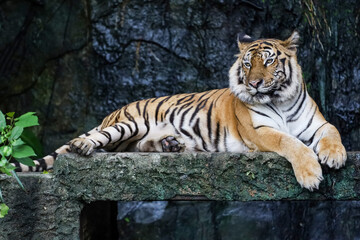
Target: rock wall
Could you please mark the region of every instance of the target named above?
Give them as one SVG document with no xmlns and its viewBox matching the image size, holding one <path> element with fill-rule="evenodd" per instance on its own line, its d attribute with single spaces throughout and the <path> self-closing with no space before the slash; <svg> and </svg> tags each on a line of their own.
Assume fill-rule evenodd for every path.
<svg viewBox="0 0 360 240">
<path fill-rule="evenodd" d="M 287 38 L 295 28 L 299 31 L 302 38 L 298 53 L 308 88 L 329 121 L 338 126 L 348 151 L 360 149 L 360 127 L 359 123 L 360 95 L 360 51 L 358 47 L 360 32 L 359 17 L 360 2 L 356 0 L 342 1 L 338 0 L 324 1 L 303 0 L 239 1 L 232 0 L 186 1 L 177 0 L 166 1 L 114 0 L 110 1 L 90 0 L 75 1 L 65 0 L 19 0 L 19 1 L 0 1 L 0 108 L 3 112 L 14 111 L 21 113 L 28 111 L 37 111 L 41 126 L 34 130 L 44 144 L 45 152 L 50 152 L 63 143 L 100 123 L 102 118 L 114 110 L 134 100 L 177 93 L 200 91 L 228 86 L 227 73 L 237 54 L 236 37 L 239 32 L 244 32 L 256 38 L 266 37 Z"/>
</svg>

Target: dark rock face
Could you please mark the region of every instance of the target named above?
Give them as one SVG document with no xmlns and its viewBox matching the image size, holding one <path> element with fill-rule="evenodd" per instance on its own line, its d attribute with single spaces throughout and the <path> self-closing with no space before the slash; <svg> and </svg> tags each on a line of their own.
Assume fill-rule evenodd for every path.
<svg viewBox="0 0 360 240">
<path fill-rule="evenodd" d="M 222 202 L 216 201 L 210 202 L 202 201 L 200 202 L 170 202 L 161 209 L 162 216 L 155 218 L 160 212 L 155 210 L 162 202 L 148 202 L 144 203 L 132 202 L 119 202 L 119 215 L 122 217 L 125 205 L 129 209 L 124 217 L 118 219 L 118 229 L 119 239 L 129 240 L 134 239 L 142 240 L 149 239 L 177 239 L 212 240 L 225 239 L 229 240 L 246 239 L 330 239 L 338 240 L 347 239 L 356 239 L 360 237 L 359 217 L 360 209 L 359 202 L 347 201 L 303 201 L 241 202 Z"/>
<path fill-rule="evenodd" d="M 256 38 L 266 37 L 287 38 L 295 28 L 303 38 L 297 54 L 309 89 L 328 120 L 338 126 L 348 151 L 360 148 L 359 110 L 360 106 L 359 84 L 360 80 L 359 19 L 360 2 L 355 0 L 346 1 L 334 0 L 325 2 L 308 0 L 302 1 L 221 1 L 217 0 L 203 1 L 86 1 L 19 0 L 21 1 L 0 1 L 0 108 L 3 112 L 14 111 L 21 113 L 28 111 L 37 111 L 41 126 L 35 130 L 44 144 L 45 152 L 50 152 L 63 143 L 100 123 L 102 118 L 114 110 L 134 100 L 178 93 L 200 91 L 228 86 L 228 71 L 237 52 L 236 35 L 242 31 Z"/>
</svg>

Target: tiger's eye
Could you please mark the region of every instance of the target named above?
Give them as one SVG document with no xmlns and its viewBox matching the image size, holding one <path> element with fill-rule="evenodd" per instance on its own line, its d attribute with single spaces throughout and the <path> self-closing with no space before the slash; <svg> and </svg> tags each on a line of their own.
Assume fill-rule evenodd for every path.
<svg viewBox="0 0 360 240">
<path fill-rule="evenodd" d="M 273 64 L 273 59 L 270 59 L 266 60 L 265 64 L 266 66 L 271 64 L 272 62 Z"/>
<path fill-rule="evenodd" d="M 251 66 L 252 65 L 248 62 L 244 62 L 244 66 L 247 68 L 250 68 Z"/>
</svg>

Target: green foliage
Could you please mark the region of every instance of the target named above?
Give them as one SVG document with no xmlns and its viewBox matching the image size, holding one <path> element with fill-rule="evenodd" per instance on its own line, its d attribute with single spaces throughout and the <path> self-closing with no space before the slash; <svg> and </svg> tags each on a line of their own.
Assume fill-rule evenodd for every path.
<svg viewBox="0 0 360 240">
<path fill-rule="evenodd" d="M 5 203 L 1 203 L 0 206 L 0 218 L 6 217 L 4 216 L 7 215 L 9 208 Z"/>
<path fill-rule="evenodd" d="M 21 188 L 25 190 L 23 185 L 15 172 L 15 168 L 11 162 L 15 161 L 28 166 L 35 166 L 34 161 L 30 158 L 42 153 L 42 147 L 38 140 L 35 142 L 36 137 L 29 131 L 26 128 L 39 125 L 37 117 L 34 112 L 29 112 L 24 114 L 17 118 L 15 118 L 15 112 L 10 112 L 5 115 L 0 111 L 0 172 L 1 172 L 14 177 L 21 187 Z M 2 202 L 0 205 L 0 218 L 4 217 L 7 213 L 9 209 L 5 203 L 0 188 L 0 201 Z"/>
</svg>

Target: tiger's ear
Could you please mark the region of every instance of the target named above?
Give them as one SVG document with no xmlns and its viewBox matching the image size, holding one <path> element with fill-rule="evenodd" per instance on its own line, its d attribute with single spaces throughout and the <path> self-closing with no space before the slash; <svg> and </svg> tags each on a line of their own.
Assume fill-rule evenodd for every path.
<svg viewBox="0 0 360 240">
<path fill-rule="evenodd" d="M 247 47 L 249 43 L 253 41 L 253 39 L 248 35 L 244 33 L 241 33 L 237 35 L 237 42 L 240 53 Z"/>
<path fill-rule="evenodd" d="M 290 37 L 281 43 L 283 46 L 292 51 L 296 52 L 300 37 L 298 32 L 296 31 L 294 31 Z"/>
</svg>

